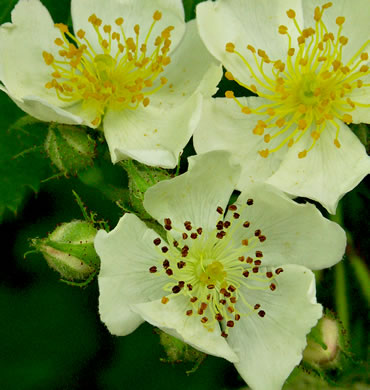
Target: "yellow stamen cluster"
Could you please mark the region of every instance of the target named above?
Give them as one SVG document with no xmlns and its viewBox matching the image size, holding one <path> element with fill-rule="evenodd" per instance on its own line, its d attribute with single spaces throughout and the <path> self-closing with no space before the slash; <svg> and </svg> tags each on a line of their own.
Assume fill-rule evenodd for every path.
<svg viewBox="0 0 370 390">
<path fill-rule="evenodd" d="M 214 211 L 220 215 L 213 230 L 204 232 L 202 227 L 195 226 L 189 221 L 184 221 L 184 232 L 180 231 L 178 226 L 175 230 L 177 240 L 170 234 L 173 228 L 170 218 L 164 218 L 164 227 L 167 231 L 168 242 L 163 242 L 161 238 L 155 238 L 153 243 L 162 261 L 149 267 L 149 273 L 155 276 L 168 276 L 168 282 L 163 287 L 165 294 L 161 301 L 164 305 L 182 294 L 188 301 L 184 315 L 197 317 L 208 331 L 220 331 L 221 325 L 221 337 L 227 337 L 230 329 L 234 327 L 241 318 L 253 315 L 257 315 L 262 318 L 266 315 L 260 303 L 250 301 L 246 290 L 275 291 L 278 287 L 277 279 L 283 268 L 272 269 L 263 265 L 263 246 L 267 238 L 260 229 L 256 229 L 253 222 L 243 219 L 246 209 L 253 205 L 253 199 L 248 199 L 245 204 L 229 206 L 225 220 L 224 211 L 220 206 Z M 244 232 L 239 242 L 235 241 L 234 231 Z"/>
<path fill-rule="evenodd" d="M 130 109 L 136 109 L 141 103 L 145 108 L 150 102 L 150 96 L 167 83 L 167 78 L 158 76 L 170 62 L 169 54 L 171 43 L 170 36 L 174 26 L 168 26 L 155 38 L 153 51 L 148 53 L 147 45 L 155 25 L 161 20 L 162 14 L 156 10 L 153 15 L 153 21 L 147 32 L 144 40 L 140 40 L 140 25 L 134 25 L 134 37 L 127 36 L 123 28 L 124 21 L 122 17 L 117 18 L 114 26 L 106 25 L 94 14 L 90 16 L 88 20 L 95 30 L 99 46 L 98 50 L 86 37 L 86 32 L 82 30 L 77 31 L 76 35 L 71 34 L 65 24 L 58 24 L 54 25 L 60 30 L 61 38 L 57 38 L 54 42 L 58 49 L 58 59 L 44 50 L 43 55 L 45 63 L 53 68 L 52 79 L 44 85 L 48 89 L 55 89 L 58 98 L 64 102 L 73 104 L 82 101 L 85 108 L 89 111 L 96 112 L 96 117 L 90 122 L 94 126 L 98 126 L 107 108 L 115 110 Z"/>
<path fill-rule="evenodd" d="M 300 141 L 307 132 L 311 132 L 311 145 L 297 154 L 299 158 L 304 158 L 314 146 L 329 123 L 337 129 L 334 141 L 335 147 L 340 148 L 338 137 L 340 128 L 338 119 L 348 124 L 352 123 L 351 112 L 357 107 L 370 107 L 370 105 L 354 101 L 349 97 L 354 90 L 369 85 L 360 80 L 369 74 L 368 59 L 368 53 L 363 51 L 369 44 L 369 39 L 364 43 L 351 59 L 343 63 L 343 51 L 348 42 L 348 38 L 342 35 L 342 27 L 346 18 L 342 16 L 336 17 L 337 33 L 329 32 L 322 18 L 325 10 L 333 5 L 328 2 L 321 7 L 316 7 L 314 13 L 315 28 L 309 27 L 302 30 L 296 19 L 296 14 L 294 10 L 287 10 L 287 16 L 293 21 L 298 33 L 298 49 L 292 47 L 292 38 L 286 26 L 280 25 L 277 32 L 288 37 L 288 47 L 286 61 L 278 60 L 271 60 L 265 52 L 250 45 L 246 46 L 255 60 L 253 67 L 241 53 L 237 50 L 232 42 L 226 43 L 225 51 L 238 56 L 248 69 L 256 84 L 247 85 L 236 79 L 230 72 L 226 72 L 226 77 L 271 102 L 254 109 L 243 106 L 230 90 L 225 93 L 226 97 L 234 100 L 240 106 L 242 113 L 260 115 L 269 118 L 262 120 L 258 120 L 253 133 L 260 136 L 264 135 L 264 142 L 273 144 L 272 148 L 259 151 L 260 156 L 265 157 L 286 145 L 290 147 Z M 265 72 L 266 63 L 270 66 L 271 72 Z M 256 67 L 260 74 L 255 71 Z"/>
</svg>

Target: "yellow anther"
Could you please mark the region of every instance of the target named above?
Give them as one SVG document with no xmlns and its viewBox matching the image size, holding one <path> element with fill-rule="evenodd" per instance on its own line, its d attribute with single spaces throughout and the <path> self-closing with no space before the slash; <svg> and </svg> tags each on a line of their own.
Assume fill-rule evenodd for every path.
<svg viewBox="0 0 370 390">
<path fill-rule="evenodd" d="M 304 58 L 301 58 L 299 61 L 299 65 L 304 66 L 306 66 L 308 62 L 308 60 Z"/>
<path fill-rule="evenodd" d="M 363 85 L 363 81 L 361 80 L 357 80 L 357 88 L 361 88 Z"/>
<path fill-rule="evenodd" d="M 153 15 L 153 19 L 156 21 L 159 21 L 162 17 L 162 13 L 160 11 L 156 10 Z"/>
<path fill-rule="evenodd" d="M 345 67 L 341 67 L 340 69 L 343 74 L 346 74 L 350 72 L 350 68 L 347 66 L 343 66 Z"/>
<path fill-rule="evenodd" d="M 334 139 L 334 145 L 339 149 L 341 146 L 340 142 L 336 139 Z"/>
<path fill-rule="evenodd" d="M 149 105 L 150 101 L 151 100 L 147 97 L 145 97 L 143 101 L 143 106 L 146 107 Z"/>
<path fill-rule="evenodd" d="M 323 42 L 321 42 L 318 44 L 318 48 L 321 52 L 324 48 Z"/>
<path fill-rule="evenodd" d="M 294 143 L 294 140 L 291 138 L 288 143 L 287 145 L 289 149 Z"/>
<path fill-rule="evenodd" d="M 333 69 L 335 72 L 340 68 L 341 64 L 342 63 L 338 60 L 334 60 L 332 63 Z"/>
<path fill-rule="evenodd" d="M 241 113 L 247 114 L 251 114 L 252 112 L 252 111 L 249 107 L 245 106 L 243 107 L 242 107 L 241 111 L 243 112 Z"/>
<path fill-rule="evenodd" d="M 329 79 L 332 75 L 333 74 L 329 71 L 324 71 L 321 75 L 321 77 L 325 80 Z"/>
<path fill-rule="evenodd" d="M 320 137 L 320 133 L 318 131 L 314 131 L 311 133 L 311 137 L 315 140 L 318 140 Z"/>
<path fill-rule="evenodd" d="M 266 111 L 266 113 L 270 116 L 274 116 L 275 114 L 275 110 L 272 108 L 268 108 Z"/>
<path fill-rule="evenodd" d="M 330 113 L 325 113 L 324 115 L 325 119 L 329 120 L 333 120 L 334 118 L 334 116 Z"/>
<path fill-rule="evenodd" d="M 69 30 L 68 31 L 68 26 L 62 23 L 58 23 L 54 25 L 56 26 L 54 27 L 56 27 L 60 30 L 61 34 L 62 32 L 63 34 L 68 32 Z"/>
<path fill-rule="evenodd" d="M 320 62 L 325 62 L 327 59 L 327 57 L 323 56 L 321 56 L 317 58 L 317 61 Z"/>
<path fill-rule="evenodd" d="M 278 32 L 283 35 L 286 34 L 287 34 L 288 30 L 288 28 L 284 25 L 280 25 L 278 29 Z"/>
<path fill-rule="evenodd" d="M 258 56 L 263 57 L 261 58 L 266 57 L 266 52 L 264 50 L 258 49 L 257 52 Z"/>
<path fill-rule="evenodd" d="M 256 49 L 251 45 L 247 45 L 247 49 L 253 53 L 256 53 Z"/>
<path fill-rule="evenodd" d="M 45 84 L 45 88 L 50 89 L 54 87 L 55 86 L 51 83 L 53 82 L 48 82 Z"/>
<path fill-rule="evenodd" d="M 307 108 L 304 104 L 300 104 L 298 108 L 298 111 L 303 114 L 307 112 Z"/>
<path fill-rule="evenodd" d="M 352 108 L 355 108 L 355 103 L 349 98 L 347 98 L 346 101 Z"/>
<path fill-rule="evenodd" d="M 103 30 L 104 32 L 109 34 L 111 32 L 112 28 L 110 25 L 104 25 Z"/>
<path fill-rule="evenodd" d="M 139 35 L 140 29 L 140 27 L 137 23 L 134 27 L 134 31 L 136 35 Z"/>
<path fill-rule="evenodd" d="M 345 89 L 351 90 L 352 88 L 350 84 L 348 83 L 344 83 L 343 86 Z"/>
<path fill-rule="evenodd" d="M 337 17 L 336 20 L 336 24 L 339 26 L 343 25 L 343 24 L 345 21 L 345 17 L 341 16 L 339 17 Z"/>
<path fill-rule="evenodd" d="M 171 60 L 170 57 L 165 57 L 162 62 L 163 65 L 166 66 L 169 64 L 170 64 Z"/>
<path fill-rule="evenodd" d="M 291 19 L 294 19 L 296 15 L 295 11 L 291 9 L 290 9 L 286 12 L 287 16 Z"/>
<path fill-rule="evenodd" d="M 122 17 L 120 17 L 116 19 L 115 22 L 118 26 L 121 26 L 123 24 L 124 20 Z"/>
<path fill-rule="evenodd" d="M 57 46 L 63 46 L 64 42 L 61 38 L 56 38 L 54 42 Z"/>
<path fill-rule="evenodd" d="M 106 49 L 110 46 L 109 45 L 108 41 L 104 39 L 101 43 L 102 47 Z"/>
<path fill-rule="evenodd" d="M 168 81 L 166 77 L 161 77 L 160 80 L 162 85 L 165 85 Z"/>
<path fill-rule="evenodd" d="M 336 98 L 336 94 L 333 90 L 330 94 L 330 97 L 334 102 Z"/>
<path fill-rule="evenodd" d="M 133 37 L 132 39 L 131 37 L 126 40 L 126 45 L 128 49 L 134 52 L 136 51 L 136 45 L 133 39 Z"/>
<path fill-rule="evenodd" d="M 233 53 L 235 49 L 235 45 L 233 43 L 229 42 L 225 45 L 225 50 L 228 52 Z"/>
<path fill-rule="evenodd" d="M 368 57 L 368 53 L 364 52 L 365 53 L 362 53 L 360 57 L 362 61 L 364 61 L 368 60 L 369 56 Z"/>
<path fill-rule="evenodd" d="M 263 150 L 262 150 L 258 152 L 261 157 L 266 158 L 267 158 L 269 154 L 269 150 L 267 149 Z"/>
<path fill-rule="evenodd" d="M 322 7 L 323 9 L 327 9 L 331 7 L 333 3 L 331 2 L 327 2 L 329 3 L 325 3 Z"/>
<path fill-rule="evenodd" d="M 304 130 L 307 126 L 307 121 L 305 119 L 302 119 L 298 120 L 298 127 L 300 130 Z"/>
<path fill-rule="evenodd" d="M 271 139 L 271 138 L 270 134 L 266 134 L 265 136 L 264 134 L 264 141 L 265 143 L 269 143 Z"/>
<path fill-rule="evenodd" d="M 54 58 L 52 54 L 45 51 L 42 54 L 45 62 L 47 65 L 51 65 L 54 61 Z"/>
<path fill-rule="evenodd" d="M 307 154 L 307 150 L 304 150 L 298 153 L 298 158 L 303 159 L 301 158 L 305 158 Z"/>
<path fill-rule="evenodd" d="M 353 120 L 351 115 L 347 114 L 344 114 L 342 118 L 343 122 L 346 122 L 344 123 L 348 124 L 352 123 Z"/>
<path fill-rule="evenodd" d="M 295 49 L 294 48 L 290 48 L 288 51 L 288 55 L 292 57 L 292 55 L 293 57 L 295 53 Z"/>
<path fill-rule="evenodd" d="M 163 304 L 165 304 L 169 302 L 169 298 L 165 297 L 162 297 L 161 302 Z"/>
<path fill-rule="evenodd" d="M 226 70 L 225 75 L 226 79 L 230 80 L 234 80 L 234 78 L 231 72 L 227 71 Z"/>
<path fill-rule="evenodd" d="M 283 127 L 285 123 L 285 119 L 283 118 L 278 119 L 276 122 L 275 122 L 278 127 L 281 128 Z"/>
<path fill-rule="evenodd" d="M 322 12 L 319 7 L 316 7 L 314 11 L 314 19 L 316 22 L 320 21 L 320 20 L 322 16 Z"/>
<path fill-rule="evenodd" d="M 123 46 L 120 42 L 118 45 L 119 52 L 120 50 L 121 54 L 124 50 L 124 44 Z"/>
<path fill-rule="evenodd" d="M 264 128 L 260 126 L 257 125 L 253 130 L 253 134 L 261 136 L 261 134 L 262 136 L 264 132 Z"/>
<path fill-rule="evenodd" d="M 253 83 L 250 87 L 250 91 L 251 90 L 255 93 L 257 93 L 257 89 L 255 85 Z"/>
<path fill-rule="evenodd" d="M 368 72 L 369 68 L 370 67 L 366 65 L 362 65 L 359 70 L 360 72 L 364 72 L 364 73 Z"/>
<path fill-rule="evenodd" d="M 83 39 L 85 36 L 85 31 L 81 29 L 79 29 L 76 34 L 78 38 Z"/>
<path fill-rule="evenodd" d="M 229 90 L 225 92 L 225 97 L 231 99 L 232 99 L 236 96 L 234 96 L 234 92 Z"/>
<path fill-rule="evenodd" d="M 303 36 L 299 36 L 297 39 L 298 44 L 300 45 L 305 43 L 305 38 Z"/>
<path fill-rule="evenodd" d="M 348 43 L 348 38 L 344 36 L 341 36 L 339 39 L 340 44 L 344 46 L 345 45 Z"/>
</svg>

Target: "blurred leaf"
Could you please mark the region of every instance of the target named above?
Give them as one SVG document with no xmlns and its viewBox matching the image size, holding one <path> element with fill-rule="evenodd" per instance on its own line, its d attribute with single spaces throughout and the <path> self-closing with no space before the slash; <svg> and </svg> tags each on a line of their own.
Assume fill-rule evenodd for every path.
<svg viewBox="0 0 370 390">
<path fill-rule="evenodd" d="M 183 2 L 185 13 L 185 20 L 188 21 L 194 19 L 196 14 L 195 11 L 196 5 L 205 0 L 183 0 Z"/>
<path fill-rule="evenodd" d="M 0 223 L 4 218 L 4 214 L 7 209 L 15 213 L 17 212 L 27 194 L 31 190 L 35 192 L 39 190 L 41 181 L 50 175 L 50 166 L 49 161 L 43 151 L 43 145 L 47 128 L 46 124 L 40 122 L 28 116 L 24 116 L 17 120 L 8 130 L 0 132 Z"/>
</svg>

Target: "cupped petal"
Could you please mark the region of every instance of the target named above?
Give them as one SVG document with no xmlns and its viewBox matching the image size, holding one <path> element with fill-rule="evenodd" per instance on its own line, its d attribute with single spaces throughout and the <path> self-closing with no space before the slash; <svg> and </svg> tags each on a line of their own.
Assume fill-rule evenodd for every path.
<svg viewBox="0 0 370 390">
<path fill-rule="evenodd" d="M 337 37 L 338 27 L 335 20 L 340 16 L 345 17 L 345 21 L 342 27 L 341 35 L 345 36 L 349 39 L 347 44 L 342 51 L 342 61 L 345 65 L 352 57 L 359 50 L 363 47 L 363 51 L 366 51 L 366 46 L 364 46 L 368 41 L 370 34 L 370 27 L 368 15 L 369 5 L 368 0 L 359 0 L 355 2 L 348 0 L 337 0 L 332 2 L 332 6 L 325 10 L 323 18 L 324 23 L 328 32 L 332 32 Z M 313 1 L 302 1 L 304 19 L 305 27 L 314 27 L 315 22 L 313 18 L 315 6 L 321 6 L 328 2 L 325 0 Z"/>
<path fill-rule="evenodd" d="M 0 85 L 0 90 L 4 91 L 13 101 L 17 106 L 25 112 L 37 119 L 48 122 L 52 121 L 55 122 L 67 124 L 83 124 L 83 119 L 79 116 L 72 113 L 62 108 L 56 106 L 43 99 L 36 96 L 26 96 L 22 98 L 18 99 L 11 95 L 8 90 Z"/>
<path fill-rule="evenodd" d="M 315 281 L 313 273 L 304 267 L 293 265 L 286 265 L 283 272 L 278 275 L 276 282 L 277 287 L 274 292 L 267 288 L 264 292 L 245 288 L 241 292 L 247 301 L 259 303 L 265 314 L 263 318 L 255 312 L 246 316 L 242 316 L 240 320 L 229 333 L 228 341 L 230 346 L 239 357 L 239 361 L 235 365 L 239 373 L 253 390 L 276 390 L 280 389 L 293 368 L 298 365 L 302 357 L 302 352 L 306 345 L 306 335 L 322 315 L 322 306 L 316 303 L 315 290 Z M 246 310 L 243 305 L 239 310 Z"/>
<path fill-rule="evenodd" d="M 349 112 L 352 117 L 353 123 L 370 123 L 370 74 L 361 79 L 364 85 L 360 88 L 356 88 L 352 90 L 349 96 L 351 100 L 355 103 L 355 107 L 353 111 Z M 368 53 L 370 52 L 370 44 L 369 46 Z"/>
<path fill-rule="evenodd" d="M 226 150 L 232 153 L 232 162 L 241 165 L 242 170 L 237 187 L 239 189 L 243 189 L 251 183 L 265 180 L 276 172 L 286 151 L 287 147 L 283 147 L 278 151 L 270 155 L 267 159 L 260 156 L 257 151 L 267 148 L 262 136 L 253 134 L 253 130 L 256 125 L 258 120 L 264 120 L 264 116 L 251 114 L 247 115 L 242 113 L 239 107 L 233 100 L 225 98 L 218 98 L 214 99 L 204 99 L 201 118 L 193 137 L 194 148 L 199 155 L 214 150 Z M 253 109 L 268 103 L 267 99 L 252 97 L 247 98 L 238 98 L 240 103 Z M 276 139 L 277 143 L 281 141 Z"/>
<path fill-rule="evenodd" d="M 173 168 L 177 165 L 180 154 L 192 135 L 199 120 L 202 102 L 202 98 L 200 94 L 194 94 L 181 104 L 175 106 L 171 109 L 166 109 L 165 106 L 150 104 L 146 107 L 140 106 L 136 110 L 108 111 L 104 118 L 103 123 L 105 137 L 108 144 L 113 164 L 125 158 L 132 158 L 151 166 L 159 166 L 165 168 Z"/>
<path fill-rule="evenodd" d="M 162 287 L 168 282 L 168 278 L 159 273 L 150 273 L 148 269 L 162 263 L 163 257 L 159 249 L 153 244 L 153 240 L 159 236 L 155 232 L 147 228 L 145 224 L 132 214 L 125 214 L 120 220 L 115 229 L 108 233 L 102 230 L 97 233 L 94 243 L 97 252 L 101 260 L 101 266 L 98 278 L 100 295 L 99 300 L 99 312 L 102 320 L 106 325 L 111 333 L 115 335 L 126 335 L 132 332 L 143 322 L 142 317 L 130 310 L 130 304 L 153 301 L 164 295 Z"/>
<path fill-rule="evenodd" d="M 216 211 L 219 206 L 224 210 L 234 189 L 240 174 L 240 167 L 232 164 L 230 160 L 230 154 L 224 151 L 216 151 L 200 155 L 189 157 L 189 167 L 187 172 L 173 179 L 160 182 L 146 191 L 144 198 L 144 206 L 148 213 L 163 224 L 164 218 L 170 218 L 175 232 L 179 232 L 184 231 L 184 222 L 190 221 L 194 228 L 202 227 L 203 231 L 214 230 L 215 225 L 221 215 Z"/>
<path fill-rule="evenodd" d="M 221 335 L 220 329 L 216 329 L 212 332 L 207 329 L 201 322 L 197 316 L 187 316 L 186 311 L 189 307 L 189 299 L 183 296 L 171 298 L 165 305 L 159 300 L 154 302 L 137 304 L 131 305 L 132 309 L 137 313 L 142 316 L 144 320 L 197 349 L 205 353 L 224 358 L 234 363 L 238 361 L 238 358 Z"/>
<path fill-rule="evenodd" d="M 299 204 L 288 198 L 284 193 L 270 185 L 260 183 L 249 186 L 247 190 L 240 195 L 235 204 L 238 208 L 237 212 L 240 216 L 236 222 L 233 216 L 233 212 L 227 212 L 226 219 L 232 221 L 233 230 L 230 234 L 234 247 L 240 247 L 242 240 L 248 239 L 249 243 L 246 249 L 245 256 L 254 256 L 255 251 L 260 251 L 263 257 L 259 258 L 264 266 L 277 266 L 281 264 L 294 264 L 303 265 L 310 269 L 320 269 L 330 267 L 341 260 L 345 250 L 346 238 L 344 230 L 337 224 L 324 218 L 314 205 L 308 203 L 304 204 Z M 242 226 L 246 220 L 250 224 L 246 227 Z M 256 239 L 259 234 L 263 239 Z"/>
<path fill-rule="evenodd" d="M 43 58 L 43 51 L 56 55 L 58 48 L 53 41 L 60 36 L 59 30 L 55 27 L 52 19 L 48 11 L 39 0 L 20 0 L 12 11 L 12 23 L 8 23 L 0 27 L 0 55 L 1 81 L 7 89 L 7 93 L 15 99 L 21 101 L 24 96 L 36 96 L 52 105 L 59 107 L 67 106 L 62 101 L 57 98 L 54 90 L 45 88 L 45 84 L 52 79 L 52 68 L 46 64 Z"/>
<path fill-rule="evenodd" d="M 219 0 L 215 2 L 208 1 L 200 3 L 197 7 L 197 18 L 200 35 L 209 51 L 238 79 L 248 85 L 255 84 L 257 89 L 266 90 L 266 88 L 259 84 L 252 75 L 249 68 L 237 54 L 226 52 L 225 45 L 230 42 L 234 44 L 236 49 L 245 59 L 256 74 L 258 78 L 263 79 L 251 51 L 247 50 L 247 45 L 251 45 L 256 49 L 264 50 L 269 57 L 275 61 L 279 59 L 285 62 L 288 48 L 288 41 L 286 37 L 278 33 L 278 25 L 286 25 L 291 33 L 293 46 L 295 45 L 298 34 L 292 21 L 286 16 L 286 9 L 295 8 L 298 22 L 302 22 L 301 1 L 297 0 L 277 0 L 272 2 L 268 0 Z M 269 67 L 263 70 L 268 73 L 272 69 Z"/>
<path fill-rule="evenodd" d="M 148 53 L 153 51 L 155 38 L 160 35 L 163 30 L 169 26 L 173 26 L 174 30 L 171 33 L 171 52 L 178 45 L 184 33 L 185 28 L 184 15 L 184 11 L 181 0 L 108 0 L 104 1 L 98 0 L 72 0 L 71 5 L 71 11 L 74 30 L 76 32 L 80 29 L 84 30 L 90 43 L 99 54 L 103 51 L 99 43 L 98 36 L 88 19 L 93 13 L 102 20 L 102 25 L 111 25 L 112 31 L 121 34 L 121 30 L 114 21 L 122 17 L 124 21 L 122 26 L 124 30 L 126 38 L 131 37 L 136 41 L 134 26 L 138 24 L 140 28 L 139 41 L 139 46 L 144 43 L 153 21 L 153 15 L 155 11 L 161 11 L 162 17 L 156 24 L 147 42 Z"/>
<path fill-rule="evenodd" d="M 296 154 L 303 149 L 299 143 L 290 148 L 276 173 L 266 181 L 290 194 L 309 198 L 320 202 L 330 213 L 334 214 L 339 201 L 346 193 L 354 188 L 370 171 L 370 159 L 367 155 L 364 147 L 358 139 L 344 123 L 338 120 L 339 132 L 338 140 L 341 146 L 337 148 L 333 142 L 337 130 L 334 125 L 328 124 L 326 129 L 322 133 L 319 140 L 305 158 L 299 159 Z"/>
<path fill-rule="evenodd" d="M 186 24 L 186 32 L 183 39 L 171 57 L 171 62 L 164 70 L 163 75 L 168 81 L 164 87 L 153 95 L 151 99 L 156 104 L 166 105 L 170 107 L 180 104 L 196 91 L 206 96 L 211 96 L 217 92 L 217 85 L 222 77 L 222 67 L 220 63 L 214 59 L 207 50 L 200 38 L 195 19 Z"/>
</svg>

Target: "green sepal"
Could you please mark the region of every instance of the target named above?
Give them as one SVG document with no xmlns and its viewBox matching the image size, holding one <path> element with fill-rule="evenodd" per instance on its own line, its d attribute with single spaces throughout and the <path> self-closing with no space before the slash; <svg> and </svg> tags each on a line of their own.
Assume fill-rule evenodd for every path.
<svg viewBox="0 0 370 390">
<path fill-rule="evenodd" d="M 159 182 L 163 180 L 170 179 L 171 175 L 165 169 L 150 167 L 133 160 L 125 160 L 121 162 L 121 164 L 128 174 L 129 180 L 130 202 L 134 211 L 137 212 L 142 219 L 152 219 L 143 206 L 144 196 L 147 189 Z"/>
<path fill-rule="evenodd" d="M 95 142 L 87 133 L 84 129 L 76 126 L 51 123 L 48 130 L 48 134 L 45 141 L 45 149 L 52 163 L 57 167 L 59 171 L 65 175 L 74 175 L 78 172 L 85 169 L 93 164 L 93 160 L 95 156 L 95 150 L 96 146 Z"/>
<path fill-rule="evenodd" d="M 187 344 L 176 338 L 164 332 L 159 329 L 156 329 L 156 333 L 159 334 L 160 339 L 160 343 L 163 347 L 166 354 L 166 358 L 160 358 L 161 362 L 166 363 L 176 364 L 183 363 L 191 368 L 186 370 L 186 374 L 190 374 L 195 372 L 199 368 L 200 364 L 204 361 L 207 355 L 204 353 L 195 349 Z"/>
</svg>

